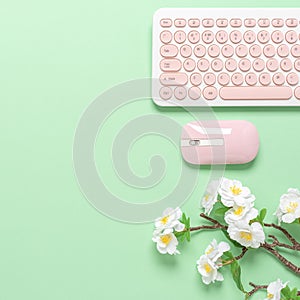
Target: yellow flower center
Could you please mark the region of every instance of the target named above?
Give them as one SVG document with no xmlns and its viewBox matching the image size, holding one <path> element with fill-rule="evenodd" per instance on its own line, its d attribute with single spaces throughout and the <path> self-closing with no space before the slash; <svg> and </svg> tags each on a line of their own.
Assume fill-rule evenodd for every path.
<svg viewBox="0 0 300 300">
<path fill-rule="evenodd" d="M 164 225 L 166 225 L 168 221 L 169 217 L 170 216 L 166 216 L 162 218 L 161 221 Z"/>
<path fill-rule="evenodd" d="M 212 247 L 210 247 L 206 252 L 205 254 L 208 255 L 213 252 L 214 248 Z"/>
<path fill-rule="evenodd" d="M 268 293 L 267 296 L 268 299 L 273 299 L 274 295 L 270 293 Z"/>
<path fill-rule="evenodd" d="M 163 244 L 164 243 L 166 245 L 168 245 L 172 239 L 172 236 L 169 234 L 165 235 L 164 235 L 160 237 L 160 238 Z"/>
<path fill-rule="evenodd" d="M 205 201 L 207 202 L 209 199 L 210 195 L 208 194 L 206 194 L 204 198 Z"/>
<path fill-rule="evenodd" d="M 240 188 L 234 185 L 235 186 L 230 187 L 231 192 L 235 195 L 237 196 L 238 194 L 239 196 L 242 191 Z"/>
<path fill-rule="evenodd" d="M 243 213 L 244 209 L 244 207 L 240 206 L 238 207 L 234 210 L 234 214 L 238 216 L 239 216 Z"/>
<path fill-rule="evenodd" d="M 240 231 L 240 237 L 245 240 L 250 241 L 252 240 L 252 234 L 251 233 L 242 231 L 241 233 Z"/>
<path fill-rule="evenodd" d="M 208 273 L 210 273 L 212 270 L 211 266 L 210 266 L 207 262 L 204 266 L 205 271 Z"/>
<path fill-rule="evenodd" d="M 296 210 L 298 206 L 298 203 L 296 202 L 290 202 L 289 206 L 287 208 L 287 212 L 290 213 L 295 213 Z"/>
</svg>

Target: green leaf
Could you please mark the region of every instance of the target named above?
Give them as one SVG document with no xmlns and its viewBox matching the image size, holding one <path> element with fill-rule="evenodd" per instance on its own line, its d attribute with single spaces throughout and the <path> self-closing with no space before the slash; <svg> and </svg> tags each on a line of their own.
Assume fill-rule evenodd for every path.
<svg viewBox="0 0 300 300">
<path fill-rule="evenodd" d="M 290 286 L 286 286 L 285 288 L 281 290 L 281 299 L 284 300 L 290 300 L 290 297 L 291 291 L 289 287 Z"/>
<path fill-rule="evenodd" d="M 259 218 L 260 220 L 263 224 L 263 222 L 265 218 L 267 213 L 267 209 L 265 208 L 264 208 L 260 211 Z"/>
<path fill-rule="evenodd" d="M 239 264 L 238 261 L 234 261 L 231 265 L 231 271 L 233 279 L 235 282 L 239 290 L 242 290 L 240 291 L 245 292 L 244 288 L 241 281 L 241 269 Z"/>
<path fill-rule="evenodd" d="M 290 292 L 290 296 L 292 299 L 296 299 L 297 298 L 297 294 L 298 292 L 297 288 L 295 288 Z"/>
<path fill-rule="evenodd" d="M 235 246 L 239 248 L 243 248 L 243 246 L 239 244 L 239 243 L 231 239 L 228 233 L 225 229 L 221 229 L 226 238 Z"/>
<path fill-rule="evenodd" d="M 227 207 L 219 207 L 221 208 L 217 208 L 214 212 L 215 215 L 218 216 L 224 216 L 226 212 L 231 208 Z"/>
<path fill-rule="evenodd" d="M 251 298 L 250 297 L 248 293 L 245 293 L 245 298 L 243 299 L 247 300 Z"/>
<path fill-rule="evenodd" d="M 233 254 L 229 251 L 227 251 L 223 253 L 223 255 L 226 259 L 230 260 L 235 258 L 234 257 Z"/>
<path fill-rule="evenodd" d="M 191 239 L 190 231 L 189 229 L 186 233 L 186 238 L 189 243 Z"/>
</svg>

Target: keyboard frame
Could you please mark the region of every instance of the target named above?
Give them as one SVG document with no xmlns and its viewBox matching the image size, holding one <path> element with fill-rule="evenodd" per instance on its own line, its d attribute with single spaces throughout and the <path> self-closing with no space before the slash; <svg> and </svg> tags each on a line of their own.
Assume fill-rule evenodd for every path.
<svg viewBox="0 0 300 300">
<path fill-rule="evenodd" d="M 300 21 L 300 8 L 161 8 L 156 11 L 153 16 L 152 45 L 152 77 L 155 82 L 159 81 L 159 77 L 162 72 L 159 65 L 162 58 L 160 54 L 160 48 L 163 44 L 160 40 L 160 33 L 162 29 L 160 25 L 160 20 L 164 18 L 169 18 L 173 20 L 177 18 L 183 18 L 187 20 L 191 18 L 199 18 L 201 22 L 203 18 L 214 18 L 212 19 L 225 18 L 229 20 L 232 18 L 253 18 L 257 20 L 260 18 L 267 18 L 271 20 L 274 18 L 296 18 Z M 262 106 L 270 107 L 287 106 L 300 106 L 300 101 L 293 95 L 291 99 L 287 100 L 222 100 L 219 95 L 215 100 L 205 100 L 202 96 L 197 100 L 193 100 L 188 97 L 183 100 L 177 100 L 173 95 L 171 99 L 167 100 L 160 99 L 159 90 L 163 85 L 155 83 L 152 86 L 152 98 L 155 103 L 160 106 L 168 106 L 197 107 L 201 106 L 222 107 Z M 198 29 L 203 30 L 202 22 L 198 28 L 191 28 L 187 25 L 182 28 L 176 28 L 173 26 L 170 28 L 164 28 L 163 30 L 168 30 L 173 33 L 177 30 L 183 30 L 187 34 L 189 31 Z M 274 27 L 270 23 L 270 27 L 264 28 L 257 26 L 253 28 L 247 28 L 243 25 L 237 29 L 243 33 L 247 30 L 252 30 L 257 33 L 261 30 L 267 30 Z M 229 32 L 230 25 L 224 28 L 220 28 L 216 26 L 207 29 L 215 33 L 220 30 L 224 30 Z M 294 30 L 300 33 L 300 24 L 296 28 L 290 28 L 285 25 L 278 30 Z M 217 82 L 213 85 L 219 90 L 221 86 Z M 293 94 L 295 88 L 300 85 L 300 81 L 299 84 L 293 87 Z M 277 45 L 270 40 L 270 44 Z M 291 72 L 297 72 L 294 68 Z M 189 72 L 183 71 L 189 74 L 194 72 Z M 202 73 L 199 69 L 197 72 Z M 191 85 L 185 85 L 190 87 Z"/>
</svg>

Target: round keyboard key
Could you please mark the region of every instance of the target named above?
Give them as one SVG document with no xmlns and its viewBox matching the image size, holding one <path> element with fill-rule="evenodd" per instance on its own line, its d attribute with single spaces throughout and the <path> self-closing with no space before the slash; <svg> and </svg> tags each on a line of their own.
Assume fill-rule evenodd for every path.
<svg viewBox="0 0 300 300">
<path fill-rule="evenodd" d="M 161 42 L 166 44 L 171 42 L 172 38 L 172 33 L 170 31 L 164 30 L 166 31 L 162 31 L 160 35 L 160 38 Z"/>
<path fill-rule="evenodd" d="M 178 100 L 182 100 L 186 97 L 187 93 L 185 87 L 179 86 L 181 87 L 176 87 L 174 91 L 174 95 Z"/>
<path fill-rule="evenodd" d="M 282 73 L 277 73 L 273 75 L 273 80 L 274 84 L 279 85 L 283 85 L 285 81 L 285 79 Z"/>
<path fill-rule="evenodd" d="M 214 59 L 211 64 L 212 69 L 216 72 L 220 72 L 223 68 L 223 61 L 221 59 L 217 58 L 218 59 Z"/>
<path fill-rule="evenodd" d="M 257 75 L 254 73 L 249 73 L 245 76 L 245 80 L 248 85 L 252 86 L 256 84 L 257 82 Z"/>
<path fill-rule="evenodd" d="M 166 58 L 169 57 L 176 57 L 178 53 L 178 49 L 177 46 L 173 45 L 164 45 L 160 48 L 160 52 L 161 56 L 166 57 Z"/>
<path fill-rule="evenodd" d="M 205 56 L 206 52 L 206 48 L 202 45 L 197 45 L 196 47 L 195 45 L 194 52 L 195 56 L 197 57 L 201 57 Z"/>
<path fill-rule="evenodd" d="M 189 19 L 188 21 L 188 25 L 193 28 L 196 28 L 200 26 L 200 20 L 195 18 L 196 19 Z"/>
<path fill-rule="evenodd" d="M 290 18 L 286 20 L 286 26 L 289 27 L 297 27 L 298 23 L 297 19 L 293 18 Z"/>
<path fill-rule="evenodd" d="M 163 27 L 171 27 L 172 25 L 172 20 L 170 19 L 161 19 L 160 22 L 160 26 Z"/>
<path fill-rule="evenodd" d="M 265 56 L 269 58 L 274 56 L 276 52 L 275 49 L 275 47 L 273 45 L 269 44 L 265 46 L 263 50 Z"/>
<path fill-rule="evenodd" d="M 231 58 L 230 58 L 228 59 L 227 59 L 225 63 L 225 67 L 228 71 L 232 72 L 236 70 L 237 66 L 237 63 L 235 59 Z"/>
<path fill-rule="evenodd" d="M 209 44 L 213 42 L 214 38 L 214 33 L 212 31 L 208 30 L 207 30 L 203 32 L 202 35 L 202 41 L 207 44 Z"/>
<path fill-rule="evenodd" d="M 239 57 L 243 57 L 247 56 L 248 52 L 248 48 L 244 45 L 240 44 L 242 45 L 239 45 L 237 46 L 235 51 L 237 56 Z"/>
<path fill-rule="evenodd" d="M 300 100 L 300 87 L 298 87 L 295 89 L 295 93 L 294 93 L 296 98 L 299 100 Z"/>
<path fill-rule="evenodd" d="M 282 60 L 280 64 L 281 69 L 286 72 L 290 71 L 291 70 L 293 66 L 291 60 L 287 58 L 286 58 Z"/>
<path fill-rule="evenodd" d="M 270 35 L 268 31 L 264 30 L 263 30 L 259 32 L 257 36 L 258 41 L 263 44 L 267 43 L 267 41 L 268 43 L 270 39 Z"/>
<path fill-rule="evenodd" d="M 243 37 L 245 42 L 249 44 L 253 43 L 256 39 L 256 35 L 255 32 L 251 31 L 253 30 L 249 30 L 245 32 Z"/>
<path fill-rule="evenodd" d="M 207 73 L 205 74 L 203 79 L 205 84 L 208 85 L 214 85 L 216 81 L 216 78 L 214 74 L 212 73 Z"/>
<path fill-rule="evenodd" d="M 217 19 L 216 24 L 217 26 L 223 28 L 228 26 L 228 20 L 226 19 Z"/>
<path fill-rule="evenodd" d="M 228 45 L 224 45 L 222 48 L 222 53 L 224 57 L 228 58 L 232 56 L 233 56 L 234 52 L 234 50 L 232 46 L 227 44 Z"/>
<path fill-rule="evenodd" d="M 214 44 L 210 46 L 209 45 L 208 51 L 208 55 L 212 57 L 215 57 L 219 56 L 220 52 L 220 50 L 219 46 L 218 46 Z"/>
<path fill-rule="evenodd" d="M 204 58 L 203 58 L 199 60 L 197 65 L 199 70 L 202 72 L 204 72 L 208 70 L 210 66 L 210 64 L 208 60 Z"/>
<path fill-rule="evenodd" d="M 181 61 L 178 59 L 163 59 L 160 63 L 160 69 L 165 72 L 179 71 L 181 68 Z"/>
<path fill-rule="evenodd" d="M 175 31 L 174 37 L 175 41 L 180 44 L 183 44 L 181 43 L 185 42 L 186 39 L 186 35 L 184 31 L 180 30 L 176 32 Z"/>
<path fill-rule="evenodd" d="M 277 50 L 277 54 L 281 57 L 287 57 L 289 54 L 289 47 L 287 45 L 283 44 L 279 46 L 278 46 Z"/>
<path fill-rule="evenodd" d="M 259 57 L 261 55 L 262 51 L 261 47 L 259 45 L 255 44 L 251 46 L 249 51 L 251 56 L 255 58 Z"/>
<path fill-rule="evenodd" d="M 189 58 L 188 58 L 184 61 L 183 65 L 184 69 L 189 72 L 193 71 L 195 69 L 196 65 L 195 61 L 193 59 Z"/>
<path fill-rule="evenodd" d="M 176 27 L 185 27 L 186 25 L 186 20 L 184 19 L 175 19 L 174 24 Z"/>
<path fill-rule="evenodd" d="M 201 94 L 201 92 L 200 88 L 199 88 L 195 86 L 194 86 L 190 88 L 189 91 L 189 96 L 192 100 L 196 100 L 200 98 Z"/>
<path fill-rule="evenodd" d="M 214 25 L 214 20 L 210 18 L 205 18 L 207 19 L 203 19 L 202 23 L 203 27 L 213 27 Z"/>
<path fill-rule="evenodd" d="M 180 49 L 180 53 L 182 57 L 186 58 L 191 56 L 192 52 L 192 48 L 188 45 L 183 45 Z"/>
<path fill-rule="evenodd" d="M 244 79 L 242 74 L 240 73 L 234 73 L 231 78 L 232 83 L 237 86 L 241 85 L 243 83 Z"/>
<path fill-rule="evenodd" d="M 273 42 L 279 44 L 277 43 L 281 43 L 283 41 L 284 37 L 282 32 L 278 30 L 277 30 L 273 32 L 271 36 Z"/>
<path fill-rule="evenodd" d="M 293 86 L 298 84 L 299 80 L 298 75 L 296 73 L 292 72 L 293 73 L 289 73 L 286 78 L 286 80 L 288 84 Z"/>
<path fill-rule="evenodd" d="M 259 77 L 259 83 L 260 81 L 261 85 L 266 86 L 270 84 L 271 82 L 271 77 L 269 73 L 261 73 Z"/>
<path fill-rule="evenodd" d="M 249 59 L 241 59 L 239 63 L 239 69 L 244 72 L 245 72 L 249 71 L 251 67 L 251 63 Z"/>
<path fill-rule="evenodd" d="M 266 18 L 262 18 L 258 20 L 258 23 L 259 27 L 269 27 L 270 25 L 270 20 Z"/>
<path fill-rule="evenodd" d="M 230 75 L 229 77 L 228 73 L 220 73 L 218 76 L 218 83 L 223 86 L 225 86 L 229 84 L 230 80 Z"/>
<path fill-rule="evenodd" d="M 240 31 L 235 30 L 230 33 L 230 38 L 231 42 L 235 44 L 239 43 L 242 39 L 242 35 Z"/>
<path fill-rule="evenodd" d="M 191 73 L 190 80 L 192 84 L 193 85 L 197 86 L 201 84 L 202 82 L 202 75 L 199 73 L 193 73 L 192 75 Z"/>
<path fill-rule="evenodd" d="M 294 64 L 295 71 L 296 69 L 299 73 L 300 71 L 300 59 L 297 59 Z"/>
<path fill-rule="evenodd" d="M 205 88 L 204 87 L 203 94 L 204 98 L 208 100 L 214 100 L 217 96 L 218 92 L 217 94 L 217 89 L 214 87 L 210 86 Z"/>
<path fill-rule="evenodd" d="M 291 54 L 295 57 L 300 57 L 300 45 L 298 44 L 294 45 L 291 49 Z"/>
<path fill-rule="evenodd" d="M 268 59 L 266 65 L 268 70 L 272 72 L 273 72 L 277 71 L 279 67 L 279 63 L 278 62 L 275 58 L 270 58 L 272 59 Z"/>
<path fill-rule="evenodd" d="M 244 23 L 245 27 L 255 27 L 256 23 L 255 19 L 251 18 L 246 18 L 248 19 L 245 19 Z"/>
<path fill-rule="evenodd" d="M 198 31 L 192 30 L 194 31 L 189 32 L 188 36 L 188 40 L 193 44 L 198 43 L 198 42 L 200 39 L 200 35 Z"/>
<path fill-rule="evenodd" d="M 253 65 L 253 69 L 258 72 L 259 72 L 263 71 L 265 67 L 265 63 L 264 60 L 263 60 L 259 58 L 258 58 L 254 60 Z"/>
<path fill-rule="evenodd" d="M 228 39 L 228 35 L 226 31 L 222 30 L 217 32 L 215 37 L 218 43 L 222 44 L 226 43 Z"/>
<path fill-rule="evenodd" d="M 288 31 L 285 35 L 285 38 L 288 43 L 292 44 L 296 42 L 297 42 L 298 38 L 298 34 L 293 30 Z"/>
<path fill-rule="evenodd" d="M 230 25 L 235 28 L 243 26 L 242 25 L 242 20 L 238 18 L 235 18 L 230 20 Z"/>
<path fill-rule="evenodd" d="M 160 90 L 160 96 L 163 100 L 167 100 L 171 98 L 172 96 L 172 89 L 169 87 L 162 87 Z"/>
<path fill-rule="evenodd" d="M 278 27 L 283 27 L 284 23 L 283 19 L 280 18 L 276 18 L 272 20 L 272 23 L 273 27 L 276 27 L 280 28 Z"/>
</svg>

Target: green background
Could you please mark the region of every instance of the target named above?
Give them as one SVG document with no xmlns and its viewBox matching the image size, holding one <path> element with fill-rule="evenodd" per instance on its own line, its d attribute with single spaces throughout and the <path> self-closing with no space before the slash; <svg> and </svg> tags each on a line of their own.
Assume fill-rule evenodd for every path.
<svg viewBox="0 0 300 300">
<path fill-rule="evenodd" d="M 56 1 L 33 1 L 2 1 L 0 6 L 1 50 L 0 60 L 1 94 L 0 122 L 1 134 L 1 161 L 0 258 L 0 299 L 173 299 L 220 299 L 241 299 L 243 295 L 235 288 L 228 269 L 222 271 L 225 277 L 223 284 L 204 286 L 195 267 L 195 262 L 213 237 L 224 239 L 220 233 L 205 232 L 195 235 L 191 243 L 180 248 L 182 255 L 174 257 L 161 256 L 157 253 L 151 240 L 153 224 L 136 225 L 117 222 L 98 213 L 85 199 L 78 188 L 72 165 L 72 146 L 75 129 L 81 114 L 90 102 L 104 90 L 126 80 L 151 76 L 151 33 L 153 12 L 160 7 L 249 6 L 297 6 L 298 1 L 190 1 L 139 1 L 135 0 L 119 1 Z M 289 187 L 300 187 L 299 174 L 300 154 L 299 128 L 300 112 L 299 108 L 219 108 L 214 110 L 218 119 L 245 119 L 255 123 L 260 134 L 261 144 L 259 155 L 253 163 L 243 166 L 228 167 L 225 173 L 226 177 L 238 179 L 251 188 L 257 198 L 256 206 L 269 208 L 268 222 L 274 220 L 273 213 L 278 204 L 279 198 Z M 264 284 L 279 278 L 300 288 L 299 278 L 287 271 L 271 255 L 259 250 L 255 253 L 249 253 L 242 262 L 244 283 L 252 281 Z M 137 174 L 144 176 L 150 171 L 146 158 L 159 148 L 163 152 L 168 152 L 167 167 L 167 182 L 173 182 L 181 160 L 179 150 L 159 138 L 150 136 L 138 142 L 129 157 L 132 167 Z M 138 116 L 149 113 L 161 113 L 150 100 L 116 113 L 108 120 L 106 136 L 109 140 L 109 130 L 116 132 L 125 124 L 127 115 Z M 182 208 L 192 219 L 193 226 L 199 224 L 199 201 L 204 188 L 204 183 L 209 174 L 209 168 L 204 168 L 200 173 L 199 185 Z M 128 200 L 138 201 L 137 192 L 119 182 L 111 169 L 105 168 L 104 175 L 105 181 L 112 191 Z M 163 112 L 183 124 L 189 121 L 189 116 L 177 110 Z M 159 193 L 163 195 L 169 191 L 170 184 L 164 183 Z M 152 190 L 144 190 L 144 195 L 150 202 Z M 264 298 L 265 293 L 255 295 L 254 299 Z M 103 158 L 99 147 L 98 157 L 100 163 Z M 299 260 L 299 255 L 292 260 Z"/>
</svg>

